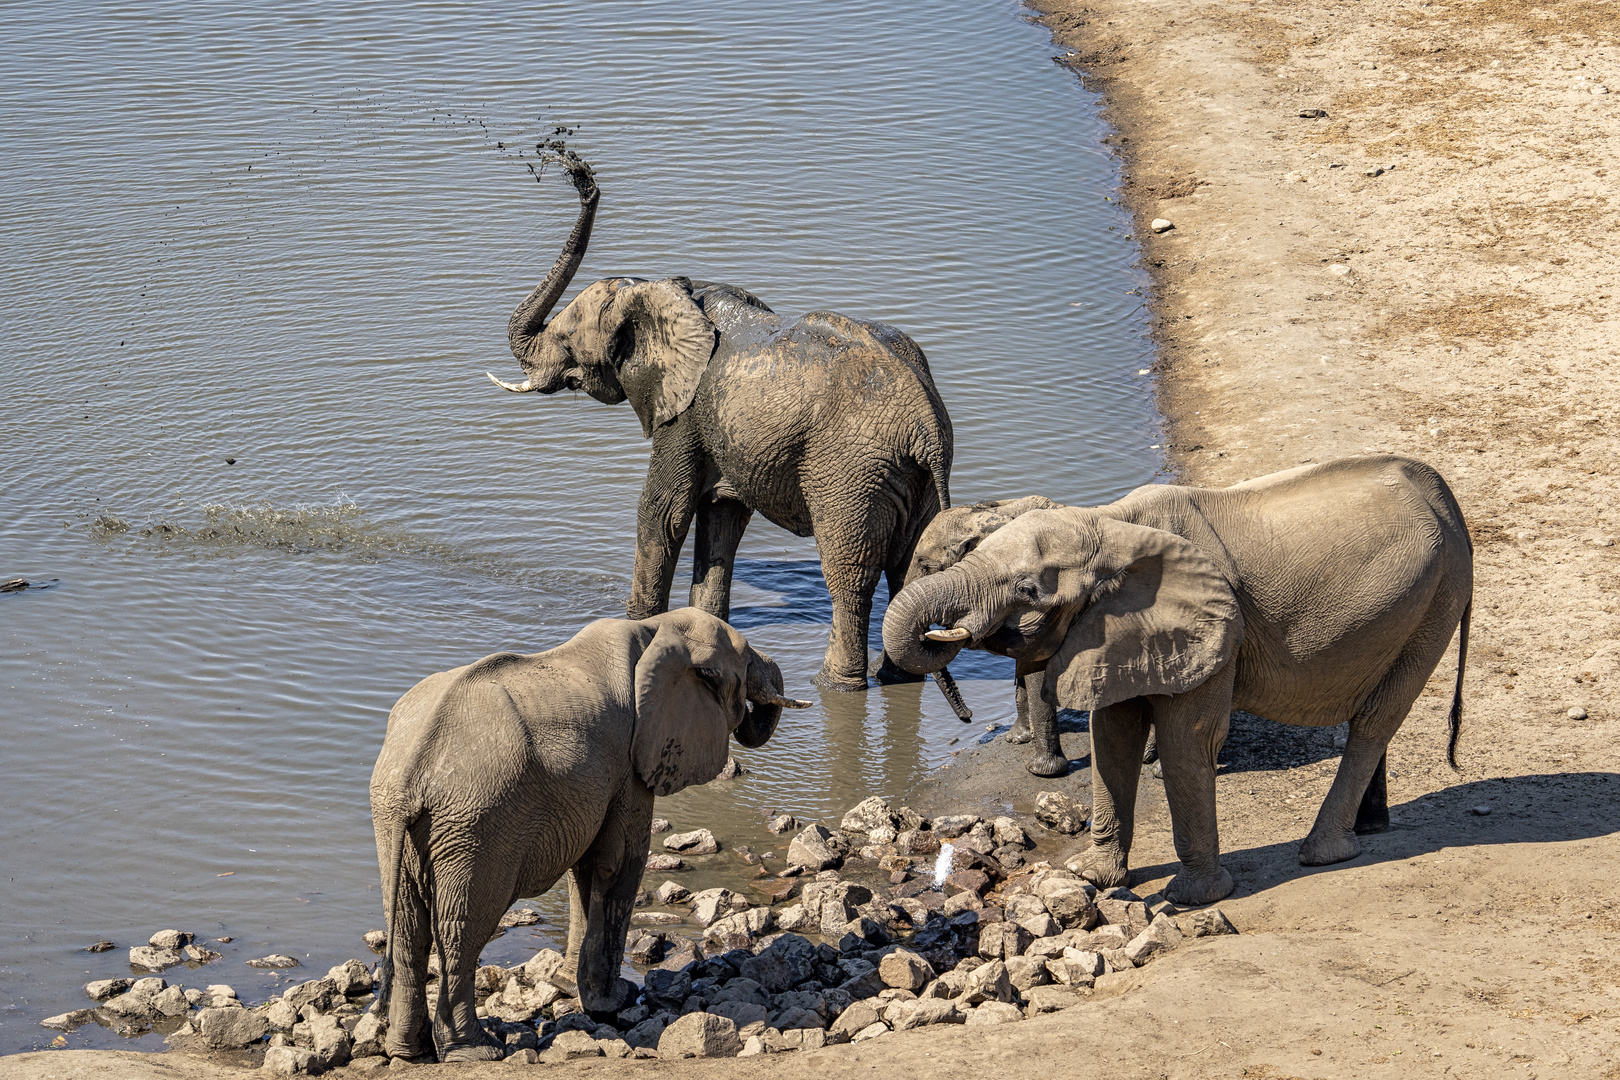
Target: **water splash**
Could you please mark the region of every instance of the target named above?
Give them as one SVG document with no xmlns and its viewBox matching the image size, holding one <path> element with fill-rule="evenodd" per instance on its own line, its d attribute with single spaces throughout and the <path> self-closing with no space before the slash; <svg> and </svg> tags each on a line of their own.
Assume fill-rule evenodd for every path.
<svg viewBox="0 0 1620 1080">
<path fill-rule="evenodd" d="M 948 843 L 941 843 L 939 855 L 936 861 L 934 876 L 934 887 L 941 887 L 951 870 L 954 847 Z"/>
</svg>

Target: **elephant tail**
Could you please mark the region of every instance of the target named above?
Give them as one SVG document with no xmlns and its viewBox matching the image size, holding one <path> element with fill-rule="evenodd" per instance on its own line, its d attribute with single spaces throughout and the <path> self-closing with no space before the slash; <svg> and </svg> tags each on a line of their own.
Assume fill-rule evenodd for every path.
<svg viewBox="0 0 1620 1080">
<path fill-rule="evenodd" d="M 1449 735 L 1447 751 L 1447 761 L 1451 768 L 1457 770 L 1456 751 L 1460 734 L 1462 715 L 1462 693 L 1468 647 L 1472 603 L 1470 599 L 1461 616 L 1458 648 L 1457 673 L 1452 705 L 1449 716 Z"/>
</svg>

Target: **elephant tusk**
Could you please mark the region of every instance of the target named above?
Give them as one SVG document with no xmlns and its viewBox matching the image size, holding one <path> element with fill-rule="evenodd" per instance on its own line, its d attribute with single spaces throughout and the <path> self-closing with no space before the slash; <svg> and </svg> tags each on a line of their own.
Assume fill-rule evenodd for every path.
<svg viewBox="0 0 1620 1080">
<path fill-rule="evenodd" d="M 764 700 L 763 703 L 773 705 L 787 709 L 804 709 L 812 707 L 813 701 L 786 698 L 778 695 Z"/>
<path fill-rule="evenodd" d="M 965 641 L 972 637 L 970 630 L 959 627 L 945 630 L 927 630 L 924 637 L 929 640 L 943 642 L 952 642 Z"/>
<path fill-rule="evenodd" d="M 486 373 L 490 380 L 503 389 L 516 393 L 522 393 L 531 392 L 535 390 L 531 379 L 526 380 L 521 384 L 508 383 L 488 372 Z"/>
</svg>

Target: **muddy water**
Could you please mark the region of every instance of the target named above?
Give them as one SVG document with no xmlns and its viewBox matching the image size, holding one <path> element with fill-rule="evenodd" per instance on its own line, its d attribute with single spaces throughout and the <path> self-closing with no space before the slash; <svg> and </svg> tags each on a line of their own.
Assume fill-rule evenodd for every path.
<svg viewBox="0 0 1620 1080">
<path fill-rule="evenodd" d="M 598 166 L 604 205 L 580 282 L 609 274 L 688 275 L 743 284 L 789 315 L 820 306 L 896 323 L 928 352 L 957 428 L 957 501 L 1041 492 L 1063 500 L 1103 500 L 1152 479 L 1158 465 L 1128 222 L 1106 199 L 1116 180 L 1091 98 L 1050 58 L 1053 47 L 1010 0 L 811 0 L 784 6 L 729 0 L 461 5 L 363 2 L 225 10 L 220 5 L 138 2 L 115 9 L 43 3 L 10 14 L 0 64 L 8 152 L 0 158 L 4 363 L 0 368 L 0 573 L 51 586 L 0 595 L 4 781 L 0 786 L 0 1051 L 48 1042 L 38 1018 L 81 1005 L 80 983 L 127 972 L 123 950 L 164 926 L 235 939 L 207 971 L 170 971 L 185 986 L 224 980 L 257 997 L 275 981 L 242 961 L 282 950 L 317 972 L 353 954 L 381 917 L 365 785 L 391 703 L 419 677 L 499 649 L 537 650 L 564 640 L 587 618 L 622 613 L 646 446 L 628 406 L 500 394 L 481 373 L 516 374 L 503 340 L 507 314 L 549 264 L 575 213 L 571 193 L 555 174 L 536 186 L 519 151 L 560 123 Z M 751 775 L 664 801 L 662 814 L 762 851 L 783 846 L 759 827 L 769 809 L 828 819 L 867 793 L 899 794 L 1011 711 L 1005 666 L 957 664 L 980 721 L 963 729 L 930 685 L 837 696 L 790 718 L 767 749 L 739 753 Z M 810 695 L 830 616 L 812 546 L 756 521 L 743 546 L 734 621 L 783 664 L 792 693 Z M 555 936 L 562 903 L 543 900 L 547 920 L 491 946 L 516 953 Z M 94 1025 L 68 1037 L 73 1047 L 120 1042 Z M 102 937 L 120 946 L 101 956 L 75 950 Z"/>
</svg>

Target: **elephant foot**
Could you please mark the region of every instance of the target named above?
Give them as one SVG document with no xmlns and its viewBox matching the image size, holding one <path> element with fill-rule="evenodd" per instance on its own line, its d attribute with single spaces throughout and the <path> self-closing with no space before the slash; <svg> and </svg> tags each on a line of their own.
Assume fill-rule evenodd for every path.
<svg viewBox="0 0 1620 1080">
<path fill-rule="evenodd" d="M 1062 777 L 1069 774 L 1069 763 L 1067 758 L 1060 754 L 1045 754 L 1037 753 L 1031 755 L 1025 765 L 1026 770 L 1034 775 L 1044 777 Z"/>
<path fill-rule="evenodd" d="M 1104 889 L 1127 885 L 1129 873 L 1125 857 L 1112 845 L 1098 847 L 1095 843 L 1080 861 L 1077 871 L 1083 879 L 1090 882 L 1100 889 Z"/>
<path fill-rule="evenodd" d="M 1152 731 L 1143 751 L 1142 764 L 1153 764 L 1159 761 L 1156 737 L 1156 731 Z M 1162 776 L 1162 772 L 1156 771 L 1155 775 Z"/>
<path fill-rule="evenodd" d="M 1006 741 L 1016 744 L 1027 744 L 1033 739 L 1033 733 L 1027 718 L 1018 718 L 1012 728 L 1004 737 Z"/>
<path fill-rule="evenodd" d="M 873 680 L 880 686 L 887 685 L 905 684 L 922 682 L 926 679 L 926 675 L 907 671 L 897 666 L 884 653 L 881 657 L 876 671 L 873 676 Z"/>
<path fill-rule="evenodd" d="M 860 692 L 869 689 L 868 681 L 863 677 L 850 677 L 840 676 L 824 667 L 811 681 L 820 689 L 829 692 Z"/>
<path fill-rule="evenodd" d="M 441 1059 L 443 1063 L 486 1061 L 502 1060 L 506 1054 L 504 1048 L 489 1044 L 476 1044 L 478 1045 L 455 1046 L 446 1050 Z"/>
<path fill-rule="evenodd" d="M 385 1050 L 388 1057 L 395 1060 L 402 1060 L 412 1064 L 432 1064 L 438 1062 L 437 1054 L 433 1049 L 420 1046 L 404 1046 L 390 1043 L 385 1046 Z"/>
<path fill-rule="evenodd" d="M 1196 874 L 1185 870 L 1174 877 L 1164 890 L 1165 899 L 1178 906 L 1201 906 L 1221 900 L 1233 892 L 1235 885 L 1230 873 L 1223 867 L 1218 867 L 1214 874 L 1208 872 Z"/>
<path fill-rule="evenodd" d="M 1155 760 L 1152 765 L 1151 774 L 1154 778 L 1162 780 L 1164 777 L 1163 764 L 1162 760 Z"/>
<path fill-rule="evenodd" d="M 1312 832 L 1302 844 L 1299 853 L 1300 865 L 1311 866 L 1327 865 L 1352 859 L 1361 853 L 1361 846 L 1353 831 L 1333 834 Z"/>
</svg>

